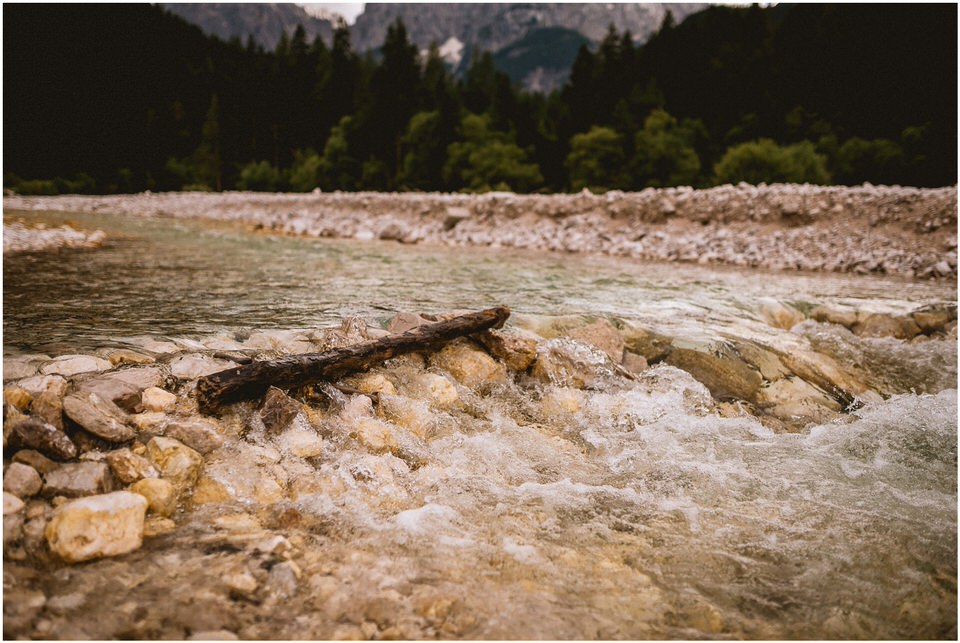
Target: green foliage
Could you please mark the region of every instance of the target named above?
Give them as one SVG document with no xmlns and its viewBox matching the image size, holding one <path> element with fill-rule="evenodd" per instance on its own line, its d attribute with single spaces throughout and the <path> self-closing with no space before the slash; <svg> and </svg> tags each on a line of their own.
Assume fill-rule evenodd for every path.
<svg viewBox="0 0 960 643">
<path fill-rule="evenodd" d="M 836 156 L 834 175 L 837 182 L 850 185 L 868 182 L 879 184 L 888 184 L 893 182 L 904 160 L 904 152 L 900 145 L 888 139 L 865 140 L 858 137 L 854 137 L 844 142 L 838 149 Z"/>
<path fill-rule="evenodd" d="M 448 160 L 443 170 L 446 181 L 457 188 L 462 188 L 472 192 L 484 192 L 494 190 L 510 190 L 518 192 L 529 192 L 543 184 L 543 178 L 536 164 L 528 162 L 528 154 L 513 141 L 511 134 L 489 130 L 490 116 L 474 114 L 467 112 L 461 122 L 462 141 L 451 143 L 447 149 Z"/>
<path fill-rule="evenodd" d="M 715 179 L 717 183 L 736 183 L 741 181 L 754 184 L 765 183 L 801 183 L 824 184 L 829 183 L 831 177 L 827 169 L 826 158 L 818 153 L 811 142 L 806 141 L 786 146 L 781 146 L 771 139 L 765 138 L 756 141 L 744 143 L 730 147 L 714 167 Z"/>
<path fill-rule="evenodd" d="M 437 178 L 442 174 L 442 168 L 446 158 L 444 141 L 440 136 L 441 116 L 439 111 L 423 111 L 417 113 L 411 118 L 401 142 L 402 148 L 406 150 L 397 181 L 403 188 L 425 190 L 435 186 Z"/>
<path fill-rule="evenodd" d="M 627 180 L 623 171 L 625 167 L 621 136 L 611 128 L 594 126 L 589 132 L 575 135 L 571 140 L 571 150 L 566 159 L 566 166 L 569 171 L 571 186 L 575 192 L 587 187 L 594 192 L 604 192 L 610 189 L 622 187 Z"/>
<path fill-rule="evenodd" d="M 320 172 L 321 186 L 325 191 L 340 190 L 351 190 L 356 188 L 361 166 L 349 149 L 347 134 L 354 124 L 351 116 L 343 116 L 338 125 L 332 128 L 326 143 L 320 165 Z"/>
<path fill-rule="evenodd" d="M 322 158 L 312 149 L 294 151 L 294 161 L 289 173 L 289 183 L 292 190 L 298 192 L 309 192 L 319 186 L 322 164 Z"/>
<path fill-rule="evenodd" d="M 282 181 L 282 175 L 279 169 L 274 167 L 268 162 L 264 160 L 259 162 L 252 161 L 243 166 L 240 172 L 240 178 L 237 184 L 238 188 L 242 190 L 274 192 L 278 190 Z"/>
<path fill-rule="evenodd" d="M 645 121 L 643 129 L 635 135 L 635 153 L 632 164 L 633 172 L 643 187 L 662 187 L 684 185 L 694 185 L 700 172 L 701 162 L 694 145 L 698 137 L 705 137 L 706 131 L 701 121 L 686 119 L 680 123 L 665 111 L 658 109 L 652 111 Z"/>
<path fill-rule="evenodd" d="M 202 129 L 200 143 L 194 152 L 191 159 L 195 168 L 196 175 L 200 182 L 220 191 L 222 187 L 221 178 L 221 140 L 219 118 L 219 99 L 215 92 L 211 98 Z"/>
</svg>

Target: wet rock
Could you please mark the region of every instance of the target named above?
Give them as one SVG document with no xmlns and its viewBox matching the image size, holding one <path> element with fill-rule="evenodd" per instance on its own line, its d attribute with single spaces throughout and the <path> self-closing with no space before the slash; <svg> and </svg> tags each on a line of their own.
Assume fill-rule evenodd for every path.
<svg viewBox="0 0 960 643">
<path fill-rule="evenodd" d="M 924 334 L 930 334 L 936 332 L 944 331 L 948 323 L 957 319 L 957 310 L 955 306 L 951 307 L 945 306 L 929 306 L 914 311 L 911 315 L 913 320 Z"/>
<path fill-rule="evenodd" d="M 381 395 L 380 400 L 379 410 L 383 417 L 406 429 L 418 437 L 422 439 L 427 437 L 435 423 L 435 419 L 427 405 L 419 401 L 396 395 Z"/>
<path fill-rule="evenodd" d="M 9 465 L 4 472 L 3 479 L 3 490 L 12 494 L 22 499 L 28 498 L 39 493 L 43 484 L 39 473 L 32 467 L 25 464 L 14 462 Z"/>
<path fill-rule="evenodd" d="M 666 363 L 688 372 L 707 387 L 715 399 L 722 399 L 732 397 L 742 399 L 751 400 L 762 384 L 762 379 L 759 373 L 744 362 L 731 348 L 724 344 L 712 345 L 692 345 L 686 346 L 675 346 L 666 359 Z"/>
<path fill-rule="evenodd" d="M 178 399 L 176 395 L 158 387 L 150 387 L 143 390 L 141 394 L 141 407 L 144 412 L 172 412 Z"/>
<path fill-rule="evenodd" d="M 541 397 L 541 410 L 544 416 L 548 418 L 557 418 L 564 419 L 569 415 L 579 412 L 581 408 L 580 398 L 576 390 L 564 387 L 552 387 Z"/>
<path fill-rule="evenodd" d="M 38 451 L 30 449 L 23 449 L 14 454 L 12 461 L 25 464 L 33 468 L 41 475 L 45 474 L 59 467 L 59 463 L 49 459 Z"/>
<path fill-rule="evenodd" d="M 170 419 L 164 412 L 144 412 L 131 415 L 129 419 L 131 424 L 138 432 L 145 433 L 162 433 L 167 423 Z"/>
<path fill-rule="evenodd" d="M 301 404 L 291 398 L 278 388 L 271 387 L 265 395 L 260 411 L 260 417 L 268 433 L 279 432 L 286 428 L 300 412 Z"/>
<path fill-rule="evenodd" d="M 811 422 L 824 423 L 837 418 L 841 410 L 839 403 L 818 388 L 797 377 L 787 377 L 772 383 L 760 389 L 756 397 L 756 404 L 765 411 L 782 420 L 797 422 L 803 424 Z"/>
<path fill-rule="evenodd" d="M 629 351 L 625 351 L 622 363 L 622 365 L 627 372 L 635 374 L 638 374 L 650 367 L 646 359 L 642 356 Z"/>
<path fill-rule="evenodd" d="M 75 383 L 75 394 L 82 396 L 93 394 L 97 395 L 100 399 L 111 402 L 123 410 L 130 412 L 140 412 L 141 396 L 141 389 L 135 385 L 120 379 L 104 377 L 96 377 L 83 380 Z"/>
<path fill-rule="evenodd" d="M 378 373 L 367 373 L 362 375 L 346 380 L 346 384 L 365 394 L 371 394 L 375 393 L 388 395 L 392 395 L 396 394 L 396 390 L 392 382 L 382 374 Z"/>
<path fill-rule="evenodd" d="M 292 426 L 278 436 L 277 441 L 279 447 L 285 452 L 300 458 L 309 458 L 318 456 L 323 453 L 323 439 L 312 427 L 295 422 Z"/>
<path fill-rule="evenodd" d="M 144 478 L 156 478 L 160 473 L 151 461 L 127 448 L 112 451 L 106 454 L 106 461 L 114 477 L 122 484 L 131 484 Z"/>
<path fill-rule="evenodd" d="M 176 523 L 172 520 L 168 518 L 156 515 L 149 515 L 145 518 L 143 535 L 146 539 L 172 532 L 176 529 Z"/>
<path fill-rule="evenodd" d="M 805 320 L 804 314 L 792 306 L 782 302 L 767 298 L 761 301 L 760 311 L 764 319 L 769 325 L 786 330 L 790 330 L 795 325 Z"/>
<path fill-rule="evenodd" d="M 29 378 L 37 374 L 41 363 L 48 360 L 49 356 L 26 356 L 15 358 L 3 358 L 3 380 L 8 381 Z"/>
<path fill-rule="evenodd" d="M 660 361 L 672 350 L 672 339 L 649 329 L 625 325 L 621 331 L 627 351 L 643 356 L 651 365 Z"/>
<path fill-rule="evenodd" d="M 46 537 L 52 551 L 69 564 L 98 558 L 128 553 L 139 548 L 142 542 L 145 515 L 148 503 L 144 497 L 138 494 L 125 491 L 88 497 L 68 503 L 55 510 L 53 517 L 46 528 Z"/>
<path fill-rule="evenodd" d="M 830 356 L 812 351 L 794 350 L 788 353 L 779 354 L 784 365 L 797 375 L 828 394 L 846 409 L 857 398 L 867 401 L 882 401 L 882 397 L 847 372 Z"/>
<path fill-rule="evenodd" d="M 224 640 L 240 640 L 237 634 L 229 630 L 220 629 L 218 630 L 209 630 L 196 632 L 190 635 L 186 640 L 191 641 Z"/>
<path fill-rule="evenodd" d="M 192 380 L 225 370 L 237 367 L 237 363 L 200 354 L 179 356 L 170 362 L 170 373 L 181 380 Z"/>
<path fill-rule="evenodd" d="M 875 338 L 892 337 L 899 339 L 910 339 L 920 333 L 920 328 L 912 318 L 903 316 L 894 316 L 882 314 L 868 314 L 853 327 L 853 332 L 859 336 Z"/>
<path fill-rule="evenodd" d="M 192 495 L 190 501 L 193 506 L 198 506 L 206 504 L 221 503 L 232 500 L 232 496 L 224 484 L 206 475 L 202 475 L 199 479 Z"/>
<path fill-rule="evenodd" d="M 204 420 L 175 420 L 168 423 L 164 430 L 164 436 L 178 440 L 201 454 L 206 454 L 219 448 L 223 445 L 223 439 L 213 424 Z"/>
<path fill-rule="evenodd" d="M 225 585 L 232 594 L 244 597 L 249 597 L 255 593 L 259 585 L 257 580 L 249 571 L 243 570 L 226 575 L 223 580 Z"/>
<path fill-rule="evenodd" d="M 84 429 L 92 434 L 109 442 L 121 443 L 131 440 L 135 437 L 136 433 L 129 425 L 129 416 L 113 403 L 105 400 L 93 392 L 86 394 L 72 394 L 63 399 L 63 407 L 65 415 Z"/>
<path fill-rule="evenodd" d="M 399 312 L 387 322 L 386 330 L 394 334 L 403 333 L 430 322 L 417 314 L 408 312 Z"/>
<path fill-rule="evenodd" d="M 271 567 L 265 587 L 266 591 L 278 598 L 289 598 L 295 595 L 298 589 L 301 572 L 298 566 L 293 561 L 284 561 Z"/>
<path fill-rule="evenodd" d="M 43 392 L 32 400 L 30 409 L 33 415 L 60 430 L 64 430 L 63 415 L 63 398 L 52 391 L 48 391 Z"/>
<path fill-rule="evenodd" d="M 3 395 L 5 404 L 11 405 L 23 411 L 27 411 L 30 407 L 33 397 L 29 392 L 24 389 L 17 387 L 9 387 L 4 389 Z"/>
<path fill-rule="evenodd" d="M 103 375 L 104 378 L 119 380 L 135 386 L 140 390 L 160 386 L 164 379 L 164 375 L 162 369 L 158 367 L 142 367 L 138 368 L 127 368 Z"/>
<path fill-rule="evenodd" d="M 378 238 L 382 240 L 392 240 L 401 241 L 406 237 L 408 233 L 405 227 L 396 222 L 390 222 L 379 231 Z"/>
<path fill-rule="evenodd" d="M 168 480 L 175 488 L 178 496 L 183 496 L 194 488 L 203 468 L 203 458 L 198 452 L 175 439 L 167 437 L 155 437 L 147 443 L 147 455 L 160 470 L 162 478 Z"/>
<path fill-rule="evenodd" d="M 61 397 L 66 393 L 68 383 L 66 379 L 58 375 L 39 375 L 41 376 L 32 377 L 19 381 L 18 386 L 29 392 L 32 396 L 36 397 L 47 391 Z"/>
<path fill-rule="evenodd" d="M 384 453 L 396 450 L 398 445 L 393 433 L 393 429 L 389 424 L 375 418 L 361 418 L 352 425 L 349 435 L 356 440 L 372 453 Z"/>
<path fill-rule="evenodd" d="M 478 341 L 495 357 L 499 359 L 510 369 L 517 372 L 525 372 L 532 364 L 536 358 L 537 339 L 520 331 L 509 332 L 498 330 L 489 330 L 475 336 Z"/>
<path fill-rule="evenodd" d="M 65 461 L 75 458 L 78 452 L 76 446 L 66 434 L 47 423 L 35 418 L 22 418 L 11 425 L 11 440 L 21 446 L 36 450 L 47 456 L 59 461 Z"/>
<path fill-rule="evenodd" d="M 151 363 L 155 361 L 153 357 L 139 352 L 127 349 L 119 349 L 108 352 L 106 356 L 109 361 L 115 366 L 123 364 L 142 364 Z"/>
<path fill-rule="evenodd" d="M 3 626 L 5 639 L 12 639 L 32 630 L 32 624 L 43 609 L 46 603 L 46 596 L 40 591 L 20 589 L 6 589 L 3 593 Z"/>
<path fill-rule="evenodd" d="M 571 386 L 577 388 L 589 388 L 594 386 L 605 376 L 612 375 L 611 364 L 606 354 L 573 340 L 561 338 L 541 342 L 538 346 L 537 358 L 531 370 L 531 374 L 541 381 L 559 386 Z"/>
<path fill-rule="evenodd" d="M 735 351 L 746 363 L 758 370 L 762 378 L 768 381 L 774 381 L 791 374 L 781 361 L 776 352 L 766 347 L 754 342 L 742 339 L 737 339 L 732 342 Z"/>
<path fill-rule="evenodd" d="M 100 358 L 86 355 L 66 355 L 55 358 L 52 362 L 47 364 L 40 369 L 40 373 L 44 375 L 56 374 L 64 376 L 71 376 L 81 373 L 105 371 L 110 369 L 114 366 L 108 361 Z"/>
<path fill-rule="evenodd" d="M 817 321 L 831 323 L 841 325 L 849 329 L 853 327 L 857 322 L 857 313 L 853 310 L 821 305 L 813 309 L 810 314 L 811 318 Z"/>
<path fill-rule="evenodd" d="M 435 407 L 444 409 L 452 407 L 459 400 L 459 394 L 455 385 L 444 376 L 434 373 L 426 372 L 416 376 L 411 383 L 411 389 L 419 397 L 426 400 Z"/>
<path fill-rule="evenodd" d="M 144 478 L 131 485 L 128 491 L 142 495 L 147 501 L 147 511 L 162 517 L 168 517 L 174 514 L 177 508 L 177 492 L 172 483 L 166 479 L 151 477 L 153 478 Z"/>
<path fill-rule="evenodd" d="M 80 462 L 64 464 L 43 476 L 44 482 L 42 492 L 45 497 L 62 496 L 72 498 L 101 494 L 113 491 L 115 483 L 108 465 L 103 462 Z"/>
<path fill-rule="evenodd" d="M 448 344 L 440 351 L 430 357 L 431 364 L 448 372 L 460 383 L 471 389 L 484 390 L 494 385 L 505 382 L 507 377 L 506 368 L 502 363 L 498 362 L 485 352 L 477 348 L 466 340 L 459 340 Z"/>
<path fill-rule="evenodd" d="M 608 319 L 599 319 L 591 324 L 575 328 L 565 333 L 569 337 L 584 342 L 606 353 L 614 363 L 618 364 L 622 361 L 625 344 L 623 337 L 615 326 Z"/>
</svg>

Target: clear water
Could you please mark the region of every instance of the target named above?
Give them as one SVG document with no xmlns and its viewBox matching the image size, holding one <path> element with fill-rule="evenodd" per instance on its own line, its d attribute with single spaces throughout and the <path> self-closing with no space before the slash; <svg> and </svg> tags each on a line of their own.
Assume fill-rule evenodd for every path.
<svg viewBox="0 0 960 643">
<path fill-rule="evenodd" d="M 687 266 L 642 264 L 603 258 L 254 236 L 236 228 L 190 222 L 75 215 L 79 227 L 105 229 L 111 240 L 104 249 L 4 258 L 4 350 L 58 353 L 121 343 L 124 336 L 198 337 L 229 330 L 326 326 L 349 314 L 384 320 L 395 310 L 444 310 L 506 304 L 530 327 L 547 315 L 615 315 L 683 337 L 734 335 L 786 346 L 808 341 L 882 376 L 896 393 L 842 420 L 793 434 L 776 434 L 750 417 L 720 418 L 706 389 L 684 371 L 658 365 L 637 379 L 572 393 L 580 411 L 546 413 L 541 403 L 552 387 L 513 381 L 484 396 L 460 389 L 464 409 L 432 409 L 434 429 L 429 439 L 413 444 L 418 460 L 368 453 L 345 435 L 334 418 L 324 422 L 324 456 L 307 460 L 286 455 L 256 426 L 208 459 L 207 474 L 235 489 L 234 506 L 177 516 L 178 530 L 149 544 L 131 560 L 150 571 L 137 575 L 108 560 L 79 566 L 49 585 L 52 593 L 97 589 L 105 604 L 139 604 L 138 619 L 168 624 L 151 636 L 181 638 L 191 615 L 174 600 L 188 586 L 208 629 L 225 627 L 252 638 L 324 638 L 404 632 L 411 638 L 581 639 L 692 638 L 955 639 L 957 610 L 957 438 L 956 343 L 949 340 L 910 345 L 892 340 L 866 340 L 813 324 L 791 333 L 766 326 L 757 310 L 764 296 L 805 306 L 833 302 L 889 311 L 906 311 L 926 302 L 955 300 L 955 286 L 850 276 L 777 274 Z M 249 554 L 204 550 L 223 511 L 277 516 L 291 509 L 310 529 L 273 527 L 290 538 L 299 533 L 297 590 L 287 594 L 265 580 L 260 611 L 211 607 L 228 566 L 249 564 Z M 62 633 L 105 639 L 138 629 L 122 610 L 99 619 L 75 614 Z M 287 492 L 287 499 L 265 507 L 264 480 Z M 403 392 L 404 370 L 386 370 Z M 57 224 L 61 215 L 40 215 Z"/>
</svg>

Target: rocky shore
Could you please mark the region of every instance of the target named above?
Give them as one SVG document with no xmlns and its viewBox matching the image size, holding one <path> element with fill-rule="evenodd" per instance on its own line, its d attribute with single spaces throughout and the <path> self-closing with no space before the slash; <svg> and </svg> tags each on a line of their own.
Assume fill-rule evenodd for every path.
<svg viewBox="0 0 960 643">
<path fill-rule="evenodd" d="M 113 196 L 4 197 L 4 207 L 9 210 L 46 210 L 70 212 L 112 212 L 135 216 L 196 217 L 243 222 L 258 231 L 318 237 L 391 240 L 399 242 L 527 248 L 553 251 L 598 253 L 646 260 L 725 264 L 769 269 L 888 274 L 921 278 L 955 278 L 957 273 L 957 187 L 926 189 L 893 186 L 827 187 L 804 185 L 738 185 L 699 190 L 688 188 L 649 189 L 635 193 L 611 192 L 597 196 L 586 191 L 572 195 L 362 193 L 265 194 L 261 193 L 149 193 Z"/>
</svg>

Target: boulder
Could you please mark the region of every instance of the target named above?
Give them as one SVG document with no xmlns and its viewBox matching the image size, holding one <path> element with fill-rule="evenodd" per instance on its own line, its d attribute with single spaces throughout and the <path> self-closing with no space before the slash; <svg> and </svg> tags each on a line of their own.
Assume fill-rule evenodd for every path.
<svg viewBox="0 0 960 643">
<path fill-rule="evenodd" d="M 173 515 L 177 508 L 177 492 L 174 486 L 170 481 L 159 478 L 143 478 L 130 486 L 129 491 L 142 495 L 148 501 L 147 511 L 160 516 L 167 517 Z"/>
<path fill-rule="evenodd" d="M 509 332 L 498 330 L 488 330 L 474 336 L 493 356 L 500 360 L 511 370 L 518 372 L 525 372 L 533 363 L 536 358 L 537 339 L 520 331 Z"/>
<path fill-rule="evenodd" d="M 176 490 L 179 497 L 192 491 L 202 471 L 204 462 L 202 457 L 198 452 L 175 439 L 167 437 L 155 437 L 147 443 L 147 456 L 159 469 L 162 477 L 170 482 Z"/>
<path fill-rule="evenodd" d="M 721 400 L 730 397 L 748 400 L 752 400 L 762 383 L 762 379 L 758 371 L 749 366 L 734 350 L 725 344 L 690 344 L 676 345 L 665 360 L 666 363 L 686 371 L 708 388 L 715 399 Z"/>
<path fill-rule="evenodd" d="M 40 419 L 27 417 L 13 422 L 11 428 L 11 440 L 20 446 L 36 450 L 47 456 L 59 461 L 71 460 L 77 456 L 77 447 L 66 434 Z"/>
<path fill-rule="evenodd" d="M 431 364 L 448 372 L 460 383 L 469 388 L 483 390 L 497 384 L 505 382 L 507 377 L 506 367 L 492 358 L 489 354 L 477 348 L 466 340 L 461 339 L 447 344 L 444 348 L 430 357 Z"/>
<path fill-rule="evenodd" d="M 174 410 L 178 397 L 174 394 L 158 387 L 152 386 L 143 390 L 141 394 L 141 407 L 144 412 L 170 412 Z"/>
<path fill-rule="evenodd" d="M 164 435 L 179 441 L 201 454 L 206 454 L 219 448 L 223 445 L 223 439 L 216 428 L 211 422 L 204 420 L 173 420 L 167 424 L 164 430 Z"/>
<path fill-rule="evenodd" d="M 804 314 L 792 306 L 788 304 L 769 298 L 765 298 L 761 300 L 760 311 L 764 319 L 769 325 L 786 330 L 790 330 L 795 325 L 805 320 Z"/>
<path fill-rule="evenodd" d="M 56 358 L 51 362 L 45 365 L 40 369 L 40 373 L 44 375 L 56 374 L 64 376 L 72 376 L 80 373 L 95 372 L 110 370 L 113 366 L 108 360 L 92 356 L 83 355 L 65 355 Z"/>
<path fill-rule="evenodd" d="M 855 324 L 852 330 L 856 334 L 863 337 L 874 338 L 892 337 L 899 339 L 911 339 L 920 333 L 920 328 L 911 317 L 903 316 L 896 316 L 876 313 L 866 315 Z"/>
<path fill-rule="evenodd" d="M 81 396 L 96 394 L 100 399 L 109 401 L 127 412 L 139 412 L 141 401 L 141 389 L 135 385 L 126 381 L 114 378 L 104 377 L 93 377 L 75 383 L 74 393 Z"/>
<path fill-rule="evenodd" d="M 64 430 L 63 417 L 63 398 L 51 390 L 47 390 L 34 397 L 31 403 L 30 408 L 32 415 L 44 421 L 60 430 Z"/>
<path fill-rule="evenodd" d="M 619 364 L 622 360 L 625 346 L 624 340 L 618 329 L 608 319 L 600 319 L 590 324 L 572 329 L 567 332 L 566 336 L 586 343 L 606 353 L 615 364 Z"/>
<path fill-rule="evenodd" d="M 216 358 L 201 354 L 179 356 L 170 362 L 170 373 L 181 380 L 193 380 L 238 366 L 236 362 Z"/>
<path fill-rule="evenodd" d="M 63 405 L 65 415 L 88 432 L 109 442 L 119 443 L 131 440 L 135 437 L 136 433 L 129 423 L 129 416 L 113 403 L 103 399 L 95 393 L 72 394 L 64 398 Z"/>
<path fill-rule="evenodd" d="M 113 475 L 120 483 L 128 485 L 144 478 L 155 478 L 159 476 L 159 472 L 152 462 L 141 455 L 135 453 L 127 448 L 112 451 L 106 454 L 106 462 L 110 468 Z"/>
<path fill-rule="evenodd" d="M 33 467 L 21 463 L 13 462 L 5 469 L 3 477 L 3 490 L 12 494 L 22 499 L 31 497 L 39 493 L 43 484 L 39 473 Z"/>
<path fill-rule="evenodd" d="M 46 528 L 45 535 L 52 551 L 68 563 L 76 563 L 103 557 L 125 554 L 138 549 L 142 543 L 145 514 L 148 504 L 147 499 L 138 494 L 125 491 L 88 497 L 68 503 L 57 509 Z"/>
<path fill-rule="evenodd" d="M 45 497 L 64 496 L 70 498 L 95 495 L 113 491 L 115 487 L 115 482 L 107 463 L 86 461 L 82 462 L 65 464 L 43 476 L 44 482 L 42 493 Z"/>
</svg>

